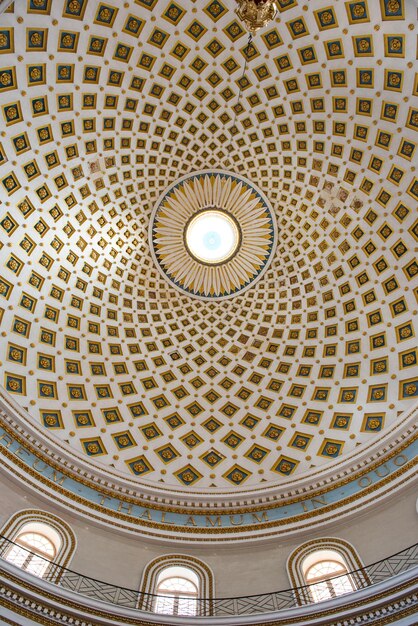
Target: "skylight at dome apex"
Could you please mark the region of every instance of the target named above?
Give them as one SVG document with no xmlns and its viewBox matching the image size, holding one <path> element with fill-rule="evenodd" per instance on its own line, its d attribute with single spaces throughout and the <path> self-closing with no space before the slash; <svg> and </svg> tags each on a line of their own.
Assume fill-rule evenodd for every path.
<svg viewBox="0 0 418 626">
<path fill-rule="evenodd" d="M 192 221 L 188 228 L 186 235 L 187 243 L 191 251 L 199 260 L 214 264 L 229 258 L 234 252 L 237 246 L 238 240 L 238 231 L 233 221 L 218 211 L 207 210 L 205 214 L 196 216 Z"/>
<path fill-rule="evenodd" d="M 0 18 L 0 104 L 4 121 L 0 138 L 0 249 L 1 382 L 43 436 L 57 440 L 66 450 L 103 468 L 142 482 L 188 490 L 250 488 L 287 481 L 377 443 L 418 398 L 417 355 L 414 321 L 417 311 L 417 175 L 418 83 L 416 68 L 417 5 L 412 1 L 315 1 L 277 0 L 276 19 L 256 34 L 249 48 L 246 28 L 235 13 L 236 0 L 200 2 L 65 0 L 17 0 Z M 165 232 L 150 229 L 151 219 L 163 217 L 187 186 L 192 190 L 203 171 L 216 186 L 223 180 L 257 190 L 271 209 L 271 232 L 265 238 L 268 248 L 248 285 L 236 274 L 220 283 L 215 272 L 237 261 L 246 239 L 238 240 L 241 226 L 219 206 L 201 202 L 178 230 L 184 244 L 198 211 L 213 206 L 230 225 L 232 239 L 213 264 L 206 251 L 185 256 L 184 267 L 157 248 Z"/>
</svg>

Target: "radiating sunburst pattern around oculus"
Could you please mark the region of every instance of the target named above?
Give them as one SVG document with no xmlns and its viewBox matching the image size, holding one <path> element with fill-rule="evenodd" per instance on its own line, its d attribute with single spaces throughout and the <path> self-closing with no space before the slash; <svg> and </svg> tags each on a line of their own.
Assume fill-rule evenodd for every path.
<svg viewBox="0 0 418 626">
<path fill-rule="evenodd" d="M 266 198 L 254 185 L 242 177 L 219 171 L 205 171 L 185 176 L 167 189 L 157 203 L 150 223 L 150 243 L 157 266 L 164 277 L 182 291 L 190 295 L 204 299 L 224 299 L 238 294 L 252 286 L 262 275 L 267 268 L 273 256 L 276 243 L 276 233 L 275 218 Z M 192 253 L 187 243 L 187 234 L 190 223 L 201 212 L 207 212 L 212 209 L 224 215 L 236 225 L 239 232 L 239 241 L 230 255 L 218 263 L 208 262 Z"/>
</svg>

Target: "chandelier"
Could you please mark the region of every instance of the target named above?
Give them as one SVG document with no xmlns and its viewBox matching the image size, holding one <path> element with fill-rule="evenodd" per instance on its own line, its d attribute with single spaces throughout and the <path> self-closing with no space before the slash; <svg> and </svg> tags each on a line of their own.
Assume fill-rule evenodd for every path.
<svg viewBox="0 0 418 626">
<path fill-rule="evenodd" d="M 237 15 L 244 23 L 248 31 L 253 34 L 260 29 L 266 26 L 269 22 L 273 20 L 277 11 L 276 5 L 274 0 L 236 0 L 239 6 L 236 10 Z"/>
</svg>

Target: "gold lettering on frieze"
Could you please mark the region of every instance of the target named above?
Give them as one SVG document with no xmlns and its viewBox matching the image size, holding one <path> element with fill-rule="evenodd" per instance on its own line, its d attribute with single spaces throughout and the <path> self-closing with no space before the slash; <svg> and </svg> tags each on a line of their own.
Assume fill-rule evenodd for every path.
<svg viewBox="0 0 418 626">
<path fill-rule="evenodd" d="M 263 522 L 267 522 L 269 521 L 268 518 L 267 513 L 268 512 L 264 511 L 260 513 L 260 515 L 257 513 L 252 513 L 252 520 L 254 523 L 259 522 L 259 523 Z"/>
<path fill-rule="evenodd" d="M 55 483 L 59 483 L 57 484 L 62 485 L 66 479 L 66 478 L 63 474 L 59 475 L 55 469 L 53 472 L 52 478 L 54 482 Z"/>
<path fill-rule="evenodd" d="M 311 499 L 309 500 L 300 502 L 301 505 L 304 512 L 309 513 L 311 510 L 319 508 L 327 505 L 327 501 L 326 500 L 325 495 L 323 495 Z"/>
<path fill-rule="evenodd" d="M 376 468 L 375 472 L 378 477 L 383 477 L 387 476 L 390 472 L 390 471 L 386 463 L 380 467 Z"/>
<path fill-rule="evenodd" d="M 14 452 L 14 454 L 18 456 L 22 456 L 23 453 L 28 454 L 28 453 L 25 447 L 21 446 L 19 446 Z"/>
<path fill-rule="evenodd" d="M 55 488 L 58 494 L 65 494 L 65 488 L 61 488 L 63 477 L 67 475 L 72 478 L 72 474 L 66 474 L 66 470 L 56 465 L 52 458 L 49 465 L 47 455 L 42 456 L 42 452 L 30 445 L 30 443 L 8 428 L 8 432 L 0 433 L 1 446 L 4 447 L 4 455 L 9 461 L 16 457 L 13 462 L 20 468 L 24 467 L 28 475 L 32 478 L 38 473 L 43 473 L 44 479 L 56 484 Z M 361 489 L 345 500 L 352 503 L 356 498 L 363 498 L 361 491 L 370 488 L 370 493 L 379 489 L 380 485 L 388 484 L 391 479 L 391 471 L 384 473 L 388 466 L 379 461 L 370 467 L 368 473 L 362 476 L 360 471 L 354 473 L 340 485 L 347 484 L 355 481 Z M 210 530 L 209 526 L 214 525 L 214 532 L 224 533 L 229 532 L 241 533 L 241 528 L 234 529 L 230 527 L 267 522 L 269 527 L 277 524 L 275 520 L 269 521 L 266 512 L 260 512 L 256 514 L 244 509 L 249 518 L 252 513 L 252 519 L 244 521 L 246 516 L 236 514 L 228 515 L 230 524 L 223 526 L 224 515 L 221 516 L 222 520 L 215 532 L 215 524 L 206 523 L 206 529 Z M 99 504 L 109 507 L 111 502 L 119 502 L 119 507 L 112 513 L 124 511 L 129 515 L 139 516 L 140 512 L 144 510 L 139 504 L 132 504 L 128 505 L 96 491 L 101 503 L 97 504 L 84 498 L 70 494 L 77 503 L 89 505 L 95 510 L 99 510 Z M 399 451 L 407 448 L 411 441 L 407 440 L 386 458 L 386 462 L 392 461 L 396 467 L 401 468 L 394 472 L 395 477 L 400 475 L 412 466 L 412 461 L 404 454 Z M 199 513 L 199 525 L 193 515 L 186 517 L 187 513 L 184 509 L 180 512 L 186 514 L 180 522 L 165 520 L 165 514 L 160 510 L 161 515 L 159 519 L 165 524 L 175 524 L 174 531 L 181 525 L 188 527 L 190 533 L 201 532 L 204 525 L 202 513 Z M 314 510 L 326 505 L 330 511 L 335 511 L 341 503 L 328 504 L 323 496 L 315 496 L 310 500 L 299 502 L 304 513 L 301 517 L 306 518 L 313 514 Z M 31 458 L 26 462 L 22 459 L 24 451 L 31 455 L 39 454 L 41 458 Z M 76 480 L 86 486 L 95 488 L 95 485 L 82 478 L 77 476 Z M 12 447 L 14 442 L 22 444 L 16 451 Z M 150 521 L 156 522 L 156 528 L 164 528 L 152 517 Z M 374 476 L 384 476 L 385 480 L 373 480 Z M 290 504 L 296 503 L 301 496 L 291 499 Z M 328 487 L 328 492 L 336 488 L 335 484 Z M 55 473 L 53 477 L 54 465 L 61 473 Z M 267 508 L 274 508 L 275 504 L 267 505 Z M 45 472 L 51 467 L 51 472 Z M 404 465 L 408 466 L 403 471 Z M 334 513 L 332 517 L 338 517 Z M 297 518 L 302 514 L 298 513 Z"/>
<path fill-rule="evenodd" d="M 35 459 L 35 460 L 32 465 L 33 469 L 41 473 L 45 471 L 49 466 L 44 462 L 40 460 L 42 459 Z M 43 468 L 42 465 L 39 464 L 43 464 Z"/>
<path fill-rule="evenodd" d="M 147 519 L 150 521 L 152 521 L 151 513 L 150 510 L 146 509 L 146 511 L 145 509 L 141 515 L 139 515 L 140 520 L 141 519 Z"/>
<path fill-rule="evenodd" d="M 209 525 L 213 527 L 217 525 L 218 526 L 222 526 L 222 519 L 220 515 L 219 515 L 212 519 L 212 516 L 206 516 L 206 526 L 210 526 Z"/>
<path fill-rule="evenodd" d="M 132 504 L 128 504 L 121 501 L 120 500 L 118 506 L 117 511 L 120 512 L 125 512 L 129 515 L 133 514 L 132 513 Z"/>
<path fill-rule="evenodd" d="M 7 433 L 3 433 L 0 437 L 0 441 L 3 440 L 7 441 L 5 446 L 7 450 L 12 444 L 13 442 L 13 440 Z"/>
<path fill-rule="evenodd" d="M 324 506 L 327 504 L 325 496 L 323 495 L 324 496 L 319 496 L 311 499 L 312 504 L 315 509 L 321 507 L 319 506 Z"/>
<path fill-rule="evenodd" d="M 102 494 L 98 492 L 97 491 L 98 495 L 102 496 L 100 501 L 99 504 L 99 505 L 103 506 L 105 504 L 106 500 L 110 500 L 112 499 L 108 496 Z"/>
</svg>

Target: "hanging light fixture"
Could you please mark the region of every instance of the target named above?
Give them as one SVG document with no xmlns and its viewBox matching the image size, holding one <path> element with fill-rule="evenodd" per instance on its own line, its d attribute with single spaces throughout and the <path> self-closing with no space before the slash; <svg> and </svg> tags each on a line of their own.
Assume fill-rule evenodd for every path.
<svg viewBox="0 0 418 626">
<path fill-rule="evenodd" d="M 242 94 L 242 83 L 246 73 L 248 62 L 250 59 L 252 48 L 252 39 L 256 32 L 265 26 L 274 19 L 277 12 L 277 8 L 275 0 L 236 0 L 238 6 L 235 11 L 238 17 L 244 22 L 245 26 L 249 32 L 249 36 L 247 45 L 244 49 L 245 62 L 242 76 L 239 82 L 239 91 L 237 103 L 235 106 L 235 114 L 232 126 L 230 130 L 231 142 L 232 149 L 233 136 L 240 103 Z"/>
<path fill-rule="evenodd" d="M 255 34 L 260 29 L 266 26 L 269 22 L 273 20 L 276 14 L 277 10 L 276 4 L 274 0 L 236 0 L 239 6 L 236 10 L 237 15 L 244 23 L 247 29 L 251 34 Z"/>
</svg>

